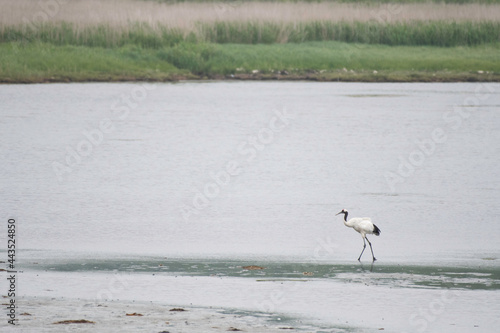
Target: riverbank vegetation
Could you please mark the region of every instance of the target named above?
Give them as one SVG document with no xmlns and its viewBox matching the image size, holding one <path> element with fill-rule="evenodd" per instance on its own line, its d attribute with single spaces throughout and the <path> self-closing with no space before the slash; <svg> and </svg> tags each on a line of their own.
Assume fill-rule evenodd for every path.
<svg viewBox="0 0 500 333">
<path fill-rule="evenodd" d="M 15 2 L 0 0 L 7 10 L 0 14 L 0 82 L 15 82 L 150 80 L 170 80 L 195 78 L 356 80 L 361 81 L 427 81 L 500 80 L 500 5 L 475 1 L 460 5 L 429 2 L 376 4 L 335 2 L 327 1 L 310 3 L 300 2 L 186 2 L 164 3 L 146 0 L 69 1 L 43 9 L 30 6 L 27 0 Z M 81 15 L 83 10 L 96 15 Z"/>
<path fill-rule="evenodd" d="M 314 41 L 337 41 L 349 43 L 358 43 L 395 45 L 463 46 L 469 46 L 500 42 L 500 22 L 453 22 L 441 21 L 425 22 L 417 21 L 386 24 L 375 22 L 345 22 L 313 21 L 301 23 L 245 22 L 226 22 L 200 23 L 195 31 L 187 33 L 179 29 L 160 26 L 152 26 L 146 23 L 136 23 L 120 29 L 101 24 L 96 26 L 80 28 L 71 23 L 45 24 L 38 27 L 6 27 L 0 33 L 0 42 L 41 42 L 56 45 L 68 45 L 110 48 L 123 46 L 127 44 L 156 49 L 175 45 L 182 42 L 257 44 L 288 43 L 300 43 Z"/>
<path fill-rule="evenodd" d="M 425 46 L 393 46 L 331 42 L 322 42 L 250 45 L 246 44 L 179 43 L 174 46 L 156 49 L 130 45 L 114 48 L 75 46 L 58 46 L 46 43 L 15 44 L 0 44 L 0 77 L 3 82 L 20 82 L 125 81 L 144 80 L 155 81 L 189 79 L 273 79 L 292 80 L 297 79 L 363 81 L 500 81 L 500 63 L 498 59 L 500 44 L 465 47 L 440 48 Z"/>
</svg>

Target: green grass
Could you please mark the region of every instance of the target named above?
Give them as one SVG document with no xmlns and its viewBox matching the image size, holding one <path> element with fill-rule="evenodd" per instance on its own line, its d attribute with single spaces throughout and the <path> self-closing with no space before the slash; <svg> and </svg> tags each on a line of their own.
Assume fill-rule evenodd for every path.
<svg viewBox="0 0 500 333">
<path fill-rule="evenodd" d="M 169 80 L 181 78 L 222 78 L 234 75 L 241 78 L 271 78 L 286 71 L 290 78 L 312 78 L 326 80 L 357 80 L 366 81 L 387 80 L 391 81 L 466 80 L 500 80 L 500 43 L 470 47 L 459 47 L 447 48 L 424 46 L 393 46 L 329 42 L 317 42 L 258 45 L 199 43 L 181 42 L 170 47 L 154 48 L 145 48 L 134 45 L 111 48 L 76 46 L 58 46 L 46 43 L 0 43 L 0 82 L 86 81 L 98 80 L 105 81 L 132 80 Z M 258 69 L 258 74 L 251 73 Z"/>
<path fill-rule="evenodd" d="M 458 22 L 438 21 L 424 22 L 420 21 L 386 24 L 378 22 L 344 22 L 312 21 L 307 23 L 232 22 L 199 23 L 196 31 L 189 33 L 161 26 L 152 27 L 144 23 L 132 23 L 129 27 L 121 29 L 103 25 L 79 28 L 70 23 L 54 24 L 45 24 L 35 28 L 29 27 L 8 26 L 0 30 L 0 43 L 19 41 L 27 43 L 39 42 L 57 45 L 68 45 L 113 48 L 131 44 L 146 48 L 158 49 L 175 45 L 183 41 L 223 43 L 258 44 L 283 43 L 287 42 L 298 43 L 314 41 L 338 41 L 352 43 L 399 45 L 468 46 L 500 42 L 500 22 Z"/>
<path fill-rule="evenodd" d="M 160 61 L 156 55 L 134 46 L 130 46 L 114 49 L 110 49 L 95 47 L 71 46 L 56 46 L 44 43 L 23 44 L 19 43 L 0 44 L 0 81 L 7 82 L 34 82 L 57 81 L 104 81 L 149 79 L 156 80 L 168 79 L 171 74 L 177 74 L 183 72 L 168 62 Z"/>
<path fill-rule="evenodd" d="M 310 43 L 295 44 L 255 45 L 255 46 L 232 44 L 214 46 L 212 51 L 213 57 L 206 61 L 216 72 L 227 71 L 235 67 L 247 70 L 257 69 L 264 70 L 321 70 L 352 69 L 356 71 L 391 70 L 406 71 L 410 70 L 431 71 L 446 69 L 458 71 L 472 71 L 479 70 L 500 71 L 500 64 L 498 57 L 500 49 L 496 46 L 470 48 L 466 47 L 447 48 L 427 47 L 416 47 L 352 44 L 333 42 L 308 42 Z"/>
</svg>

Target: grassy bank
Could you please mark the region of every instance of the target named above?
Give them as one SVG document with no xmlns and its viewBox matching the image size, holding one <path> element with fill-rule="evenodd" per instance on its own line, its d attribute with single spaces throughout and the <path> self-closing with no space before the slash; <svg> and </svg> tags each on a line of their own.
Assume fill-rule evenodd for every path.
<svg viewBox="0 0 500 333">
<path fill-rule="evenodd" d="M 183 78 L 297 79 L 378 81 L 430 81 L 499 80 L 500 5 L 473 1 L 467 4 L 418 3 L 395 0 L 396 4 L 374 3 L 347 3 L 331 1 L 312 3 L 288 1 L 265 2 L 257 1 L 230 1 L 222 2 L 200 1 L 166 3 L 155 1 L 127 0 L 80 0 L 59 2 L 51 7 L 35 6 L 31 0 L 10 1 L 0 0 L 3 10 L 0 14 L 0 82 L 92 81 L 143 80 L 173 80 Z"/>
<path fill-rule="evenodd" d="M 130 45 L 114 48 L 75 46 L 58 46 L 46 43 L 0 43 L 0 82 L 97 81 L 150 80 L 158 81 L 184 79 L 224 78 L 259 79 L 300 79 L 370 81 L 473 81 L 481 80 L 500 81 L 500 63 L 498 59 L 500 44 L 453 48 L 356 44 L 336 42 L 318 42 L 256 45 L 201 43 L 181 42 L 174 46 L 155 49 Z"/>
</svg>

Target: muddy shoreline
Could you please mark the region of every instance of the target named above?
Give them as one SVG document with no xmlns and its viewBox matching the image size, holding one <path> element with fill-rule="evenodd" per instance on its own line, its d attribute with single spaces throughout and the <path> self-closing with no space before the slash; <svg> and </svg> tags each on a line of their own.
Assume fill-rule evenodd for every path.
<svg viewBox="0 0 500 333">
<path fill-rule="evenodd" d="M 254 74 L 243 74 L 225 75 L 217 74 L 208 76 L 191 74 L 183 75 L 171 75 L 163 77 L 157 77 L 139 76 L 135 77 L 125 76 L 112 76 L 101 77 L 97 76 L 83 79 L 71 77 L 46 77 L 20 80 L 5 78 L 0 79 L 0 84 L 29 84 L 52 83 L 113 82 L 167 82 L 190 81 L 297 81 L 336 82 L 405 82 L 500 82 L 500 73 L 491 73 L 479 72 L 475 73 L 429 72 L 384 72 L 380 73 L 358 72 L 353 73 L 341 71 L 322 73 L 278 74 L 266 74 L 262 73 Z"/>
</svg>

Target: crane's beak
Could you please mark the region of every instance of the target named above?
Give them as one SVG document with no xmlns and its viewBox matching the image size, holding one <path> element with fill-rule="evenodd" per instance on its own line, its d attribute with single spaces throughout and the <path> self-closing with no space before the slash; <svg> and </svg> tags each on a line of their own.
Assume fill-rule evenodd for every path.
<svg viewBox="0 0 500 333">
<path fill-rule="evenodd" d="M 337 215 L 338 215 L 344 212 L 342 211 L 336 214 Z"/>
</svg>

